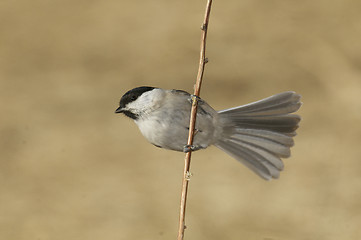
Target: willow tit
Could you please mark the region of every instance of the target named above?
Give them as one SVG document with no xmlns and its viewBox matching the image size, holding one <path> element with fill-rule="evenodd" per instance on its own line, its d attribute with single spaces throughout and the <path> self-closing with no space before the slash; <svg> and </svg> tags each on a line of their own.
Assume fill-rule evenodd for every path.
<svg viewBox="0 0 361 240">
<path fill-rule="evenodd" d="M 292 113 L 298 110 L 301 106 L 300 95 L 290 91 L 277 94 L 259 101 L 244 105 L 219 111 L 215 110 L 203 100 L 199 98 L 194 140 L 192 150 L 204 149 L 211 145 L 214 145 L 233 157 L 260 176 L 267 180 L 278 177 L 284 166 L 281 158 L 286 158 L 290 156 L 290 149 L 294 144 L 293 138 L 301 117 Z M 142 86 L 128 91 L 121 97 L 119 106 L 114 113 L 122 113 L 134 120 L 143 135 L 149 142 L 158 147 L 178 151 L 185 151 L 188 137 L 192 95 L 182 90 L 166 90 L 159 88 Z"/>
</svg>

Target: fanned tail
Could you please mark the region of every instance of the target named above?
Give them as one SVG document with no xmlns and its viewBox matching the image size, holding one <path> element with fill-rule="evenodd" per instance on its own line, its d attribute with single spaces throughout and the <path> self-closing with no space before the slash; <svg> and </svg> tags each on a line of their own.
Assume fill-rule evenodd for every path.
<svg viewBox="0 0 361 240">
<path fill-rule="evenodd" d="M 299 109 L 301 105 L 300 96 L 294 92 L 284 92 L 246 105 L 219 111 L 220 117 L 224 123 L 224 137 L 214 145 L 218 147 L 241 162 L 260 176 L 267 180 L 274 178 L 278 178 L 280 173 L 283 169 L 283 163 L 281 158 L 286 158 L 290 156 L 290 149 L 294 144 L 292 137 L 296 135 L 295 131 L 301 118 L 297 115 L 291 114 Z"/>
</svg>

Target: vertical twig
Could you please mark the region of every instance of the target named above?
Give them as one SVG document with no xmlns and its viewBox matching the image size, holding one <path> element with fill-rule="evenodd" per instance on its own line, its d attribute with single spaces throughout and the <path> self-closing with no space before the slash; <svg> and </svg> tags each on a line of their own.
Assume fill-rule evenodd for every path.
<svg viewBox="0 0 361 240">
<path fill-rule="evenodd" d="M 205 56 L 207 31 L 208 26 L 212 0 L 208 0 L 207 2 L 205 16 L 201 28 L 202 32 L 200 54 L 200 59 L 197 77 L 196 83 L 194 87 L 194 93 L 195 97 L 192 98 L 192 105 L 190 123 L 188 140 L 187 145 L 191 146 L 193 143 L 194 132 L 196 120 L 197 106 L 198 102 L 198 98 L 200 94 L 201 85 L 203 77 L 204 70 L 205 64 L 209 61 Z M 180 209 L 179 223 L 178 236 L 178 240 L 183 240 L 185 227 L 185 222 L 186 202 L 187 198 L 188 186 L 190 174 L 189 170 L 190 170 L 191 155 L 192 151 L 186 153 L 185 159 L 184 172 L 182 182 L 182 187 Z"/>
</svg>

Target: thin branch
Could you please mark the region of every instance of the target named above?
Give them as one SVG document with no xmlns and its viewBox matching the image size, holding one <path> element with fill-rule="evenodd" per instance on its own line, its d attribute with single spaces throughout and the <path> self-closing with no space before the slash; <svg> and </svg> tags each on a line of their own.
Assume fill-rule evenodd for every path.
<svg viewBox="0 0 361 240">
<path fill-rule="evenodd" d="M 196 116 L 198 103 L 198 99 L 200 92 L 203 76 L 205 64 L 209 61 L 205 56 L 207 31 L 208 26 L 212 0 L 208 0 L 207 2 L 205 15 L 204 20 L 201 27 L 202 32 L 200 54 L 200 59 L 197 77 L 196 83 L 194 87 L 194 96 L 196 96 L 192 98 L 192 105 L 190 121 L 189 133 L 187 145 L 192 146 L 193 142 L 195 125 L 196 121 Z M 185 224 L 186 200 L 187 200 L 188 186 L 190 175 L 190 168 L 191 156 L 192 150 L 186 153 L 185 159 L 184 172 L 182 182 L 182 187 L 180 208 L 179 225 L 178 236 L 178 240 L 183 240 L 184 236 Z"/>
</svg>

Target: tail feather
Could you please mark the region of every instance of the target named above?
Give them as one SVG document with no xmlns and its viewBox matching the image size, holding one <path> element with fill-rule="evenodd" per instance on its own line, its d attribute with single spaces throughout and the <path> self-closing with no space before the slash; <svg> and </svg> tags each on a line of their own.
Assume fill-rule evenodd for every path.
<svg viewBox="0 0 361 240">
<path fill-rule="evenodd" d="M 298 128 L 298 124 L 300 120 L 300 118 L 298 115 L 284 114 L 283 115 L 259 116 L 243 116 L 241 115 L 237 116 L 233 116 L 227 115 L 228 119 L 232 120 L 233 123 L 237 124 L 237 126 L 244 128 L 249 128 L 269 130 L 284 133 L 292 133 Z"/>
<path fill-rule="evenodd" d="M 273 141 L 277 143 L 282 144 L 288 147 L 292 147 L 294 145 L 294 141 L 293 138 L 284 134 L 282 134 L 275 132 L 259 129 L 246 129 L 239 128 L 235 129 L 236 133 L 246 136 L 252 136 L 256 137 L 270 141 Z"/>
<path fill-rule="evenodd" d="M 216 146 L 230 155 L 242 163 L 261 177 L 269 181 L 271 178 L 278 178 L 280 171 L 263 156 L 254 151 L 246 146 L 243 146 L 233 141 L 221 141 L 216 144 Z"/>
<path fill-rule="evenodd" d="M 292 137 L 296 135 L 295 131 L 298 127 L 301 118 L 297 115 L 291 113 L 297 111 L 301 105 L 300 99 L 300 95 L 293 92 L 284 92 L 250 104 L 224 110 L 218 112 L 225 121 L 224 127 L 227 131 L 223 139 L 214 144 L 219 148 L 234 157 L 256 173 L 265 179 L 278 178 L 280 173 L 283 169 L 283 163 L 281 158 L 285 158 L 290 156 L 290 149 L 294 144 Z"/>
<path fill-rule="evenodd" d="M 265 150 L 279 157 L 284 157 L 286 158 L 290 156 L 290 148 L 287 146 L 274 141 L 269 140 L 265 138 L 251 136 L 238 134 L 235 134 L 231 137 L 236 141 L 238 141 L 247 143 L 253 146 L 255 146 Z"/>
<path fill-rule="evenodd" d="M 301 96 L 292 91 L 283 92 L 255 102 L 240 106 L 232 108 L 219 111 L 219 113 L 227 112 L 228 115 L 233 114 L 238 115 L 242 114 L 244 116 L 249 114 L 253 116 L 258 115 L 263 115 L 261 114 L 269 115 L 284 114 L 293 112 L 297 111 L 301 104 L 300 101 Z"/>
</svg>

